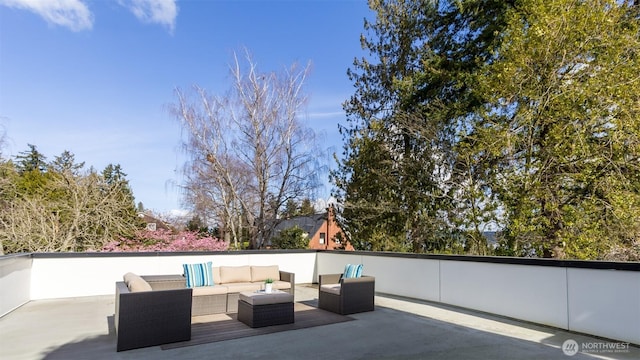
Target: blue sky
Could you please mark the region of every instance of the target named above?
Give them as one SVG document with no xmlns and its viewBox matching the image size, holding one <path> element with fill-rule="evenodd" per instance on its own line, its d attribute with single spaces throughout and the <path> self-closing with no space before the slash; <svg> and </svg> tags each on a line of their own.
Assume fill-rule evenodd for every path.
<svg viewBox="0 0 640 360">
<path fill-rule="evenodd" d="M 6 158 L 27 150 L 31 143 L 50 160 L 67 150 L 75 154 L 76 160 L 100 170 L 110 163 L 121 165 L 129 180 L 136 198 L 148 208 L 163 213 L 180 208 L 178 189 L 170 184 L 181 182 L 180 170 L 183 156 L 179 154 L 180 129 L 177 121 L 167 112 L 167 106 L 175 101 L 173 92 L 176 87 L 184 89 L 196 84 L 220 95 L 230 88 L 228 68 L 233 53 L 248 48 L 261 72 L 278 71 L 296 62 L 301 64 L 312 63 L 312 71 L 306 83 L 306 91 L 310 99 L 306 116 L 302 120 L 321 135 L 322 145 L 333 152 L 341 153 L 342 140 L 338 132 L 338 123 L 346 123 L 341 103 L 353 93 L 353 85 L 345 74 L 355 58 L 363 55 L 359 40 L 364 18 L 372 16 L 365 0 L 320 1 L 298 0 L 283 1 L 211 0 L 0 0 L 0 122 L 7 137 L 1 154 Z M 328 196 L 330 189 L 328 183 L 324 193 Z"/>
</svg>

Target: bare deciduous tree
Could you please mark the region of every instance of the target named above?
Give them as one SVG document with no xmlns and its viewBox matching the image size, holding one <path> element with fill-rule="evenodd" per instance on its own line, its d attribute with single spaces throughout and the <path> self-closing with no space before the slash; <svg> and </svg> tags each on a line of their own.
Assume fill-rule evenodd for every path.
<svg viewBox="0 0 640 360">
<path fill-rule="evenodd" d="M 103 177 L 93 171 L 83 174 L 75 174 L 70 170 L 54 173 L 47 177 L 46 192 L 39 194 L 24 194 L 15 188 L 15 181 L 11 181 L 11 167 L 4 163 L 0 193 L 4 200 L 0 209 L 0 250 L 7 253 L 30 252 L 78 252 L 90 250 L 100 250 L 107 242 L 134 232 L 139 226 L 127 213 L 133 208 L 133 202 L 123 198 L 122 188 L 116 185 L 106 183 Z"/>
<path fill-rule="evenodd" d="M 244 62 L 234 55 L 234 62 L 230 69 L 233 81 L 232 89 L 225 96 L 213 96 L 200 86 L 194 86 L 196 98 L 192 100 L 180 89 L 176 89 L 177 103 L 171 107 L 171 111 L 181 124 L 185 135 L 183 149 L 190 158 L 184 167 L 185 181 L 183 187 L 187 204 L 197 212 L 215 218 L 226 240 L 233 240 L 235 246 L 248 236 L 251 248 L 260 248 L 275 225 L 276 219 L 288 200 L 298 200 L 311 194 L 319 186 L 318 175 L 322 167 L 318 161 L 323 158 L 316 142 L 315 132 L 300 122 L 306 102 L 303 86 L 310 67 L 300 68 L 294 65 L 282 72 L 260 73 L 251 57 L 247 53 Z"/>
</svg>

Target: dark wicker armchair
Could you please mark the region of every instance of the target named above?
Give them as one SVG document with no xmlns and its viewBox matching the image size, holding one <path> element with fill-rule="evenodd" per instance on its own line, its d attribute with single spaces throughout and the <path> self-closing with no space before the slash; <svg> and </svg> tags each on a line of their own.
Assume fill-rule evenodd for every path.
<svg viewBox="0 0 640 360">
<path fill-rule="evenodd" d="M 127 350 L 181 341 L 191 340 L 191 329 L 192 289 L 188 288 L 180 289 L 137 292 L 130 292 L 125 282 L 116 282 L 115 325 L 117 336 L 117 351 Z"/>
<path fill-rule="evenodd" d="M 369 311 L 374 311 L 375 282 L 375 278 L 371 276 L 364 276 L 357 278 L 341 278 L 341 274 L 319 275 L 319 291 L 318 304 L 319 308 L 343 315 Z"/>
</svg>

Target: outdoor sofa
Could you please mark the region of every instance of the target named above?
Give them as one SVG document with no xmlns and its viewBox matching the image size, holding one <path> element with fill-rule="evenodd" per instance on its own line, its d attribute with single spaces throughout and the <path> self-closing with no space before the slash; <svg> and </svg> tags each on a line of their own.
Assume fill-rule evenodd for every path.
<svg viewBox="0 0 640 360">
<path fill-rule="evenodd" d="M 211 270 L 210 275 L 212 285 L 187 287 L 189 276 L 184 274 L 140 276 L 132 273 L 125 274 L 122 282 L 116 282 L 115 324 L 118 340 L 118 351 L 179 341 L 189 340 L 191 335 L 191 317 L 221 313 L 237 313 L 239 293 L 243 291 L 255 291 L 263 289 L 265 280 L 269 278 L 273 280 L 273 288 L 295 295 L 295 274 L 279 270 L 278 265 L 266 266 L 227 266 L 213 267 L 210 263 L 196 264 Z"/>
</svg>

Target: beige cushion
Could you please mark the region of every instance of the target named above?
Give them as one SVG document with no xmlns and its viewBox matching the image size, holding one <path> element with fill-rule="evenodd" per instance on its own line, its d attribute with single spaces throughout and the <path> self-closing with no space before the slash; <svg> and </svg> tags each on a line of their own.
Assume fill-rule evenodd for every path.
<svg viewBox="0 0 640 360">
<path fill-rule="evenodd" d="M 215 285 L 213 286 L 206 286 L 193 288 L 192 296 L 214 295 L 227 294 L 228 290 L 227 286 L 221 285 Z"/>
<path fill-rule="evenodd" d="M 259 292 L 260 293 L 252 292 L 241 292 L 239 295 L 239 299 L 252 305 L 258 305 L 273 304 L 282 303 L 293 302 L 293 295 L 285 292 L 281 292 L 276 292 L 269 293 Z"/>
<path fill-rule="evenodd" d="M 218 267 L 213 267 L 212 270 L 213 277 L 214 283 L 215 284 L 220 284 L 220 268 Z"/>
<path fill-rule="evenodd" d="M 251 282 L 251 273 L 250 266 L 221 266 L 219 270 L 220 270 L 220 284 L 232 283 L 243 282 Z"/>
<path fill-rule="evenodd" d="M 291 289 L 291 283 L 283 281 L 277 280 L 273 282 L 272 288 L 275 289 Z"/>
<path fill-rule="evenodd" d="M 244 291 L 255 291 L 259 290 L 263 287 L 263 283 L 258 283 L 243 282 L 239 283 L 228 283 L 224 285 L 227 287 L 229 293 L 238 293 Z"/>
<path fill-rule="evenodd" d="M 260 282 L 270 278 L 275 281 L 280 279 L 279 269 L 278 265 L 274 265 L 270 266 L 251 266 L 251 282 Z"/>
<path fill-rule="evenodd" d="M 127 273 L 123 275 L 123 279 L 125 283 L 126 284 L 128 285 L 131 280 L 138 278 L 140 278 L 138 275 L 131 272 L 127 272 Z"/>
<path fill-rule="evenodd" d="M 140 276 L 130 272 L 127 272 L 123 277 L 125 283 L 129 289 L 130 292 L 152 291 L 151 285 Z"/>
<path fill-rule="evenodd" d="M 341 284 L 337 283 L 339 284 L 327 284 L 323 285 L 320 287 L 320 291 L 321 291 L 334 294 L 336 295 L 340 295 L 340 290 Z"/>
</svg>

